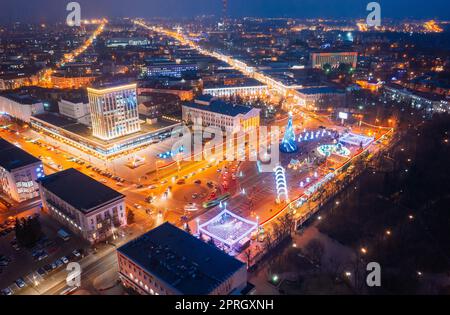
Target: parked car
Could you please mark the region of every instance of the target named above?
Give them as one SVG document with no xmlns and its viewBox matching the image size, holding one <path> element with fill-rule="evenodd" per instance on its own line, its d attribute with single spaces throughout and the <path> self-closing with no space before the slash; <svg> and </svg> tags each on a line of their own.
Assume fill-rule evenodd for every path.
<svg viewBox="0 0 450 315">
<path fill-rule="evenodd" d="M 69 262 L 68 258 L 65 256 L 64 255 L 61 259 L 61 260 L 64 264 L 68 264 Z"/>
<path fill-rule="evenodd" d="M 27 285 L 26 284 L 23 278 L 18 278 L 15 282 L 19 288 L 23 288 Z"/>
<path fill-rule="evenodd" d="M 9 288 L 4 288 L 6 289 L 1 290 L 1 294 L 4 295 L 13 295 L 13 291 Z"/>
<path fill-rule="evenodd" d="M 81 255 L 80 251 L 79 250 L 75 250 L 71 253 L 76 257 L 80 257 Z"/>
<path fill-rule="evenodd" d="M 42 278 L 46 273 L 46 272 L 44 268 L 39 268 L 37 271 L 37 272 Z"/>
</svg>

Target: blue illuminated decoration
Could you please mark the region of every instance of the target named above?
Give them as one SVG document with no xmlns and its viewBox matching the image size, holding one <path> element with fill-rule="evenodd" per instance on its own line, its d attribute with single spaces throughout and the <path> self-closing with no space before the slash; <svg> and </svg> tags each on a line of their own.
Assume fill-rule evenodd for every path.
<svg viewBox="0 0 450 315">
<path fill-rule="evenodd" d="M 170 158 L 179 153 L 185 152 L 184 151 L 184 146 L 180 146 L 177 150 L 164 152 L 157 155 L 160 158 L 165 159 Z"/>
<path fill-rule="evenodd" d="M 284 152 L 285 153 L 293 153 L 298 151 L 298 147 L 296 143 L 296 139 L 295 134 L 293 128 L 292 117 L 292 113 L 289 113 L 289 117 L 284 136 L 280 145 L 280 151 Z"/>
</svg>

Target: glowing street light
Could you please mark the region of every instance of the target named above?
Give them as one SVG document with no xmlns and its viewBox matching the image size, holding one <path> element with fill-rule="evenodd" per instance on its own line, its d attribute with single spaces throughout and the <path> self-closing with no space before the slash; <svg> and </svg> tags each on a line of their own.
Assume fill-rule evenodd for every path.
<svg viewBox="0 0 450 315">
<path fill-rule="evenodd" d="M 366 254 L 367 254 L 367 249 L 363 247 L 361 249 L 361 253 Z"/>
</svg>

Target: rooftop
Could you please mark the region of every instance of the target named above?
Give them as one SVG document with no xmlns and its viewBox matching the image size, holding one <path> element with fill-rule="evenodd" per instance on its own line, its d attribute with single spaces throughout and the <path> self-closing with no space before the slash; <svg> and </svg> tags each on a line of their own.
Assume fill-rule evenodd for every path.
<svg viewBox="0 0 450 315">
<path fill-rule="evenodd" d="M 212 112 L 234 117 L 240 115 L 240 114 L 244 115 L 250 112 L 254 108 L 248 106 L 238 105 L 220 100 L 214 100 L 208 105 L 204 105 L 196 103 L 191 103 L 193 102 L 183 104 L 183 106 Z"/>
<path fill-rule="evenodd" d="M 9 93 L 5 94 L 0 94 L 0 96 L 4 97 L 17 103 L 25 105 L 30 105 L 35 104 L 40 102 L 39 100 L 31 96 L 27 95 L 18 94 L 14 93 Z"/>
<path fill-rule="evenodd" d="M 208 294 L 246 264 L 226 254 L 215 247 L 202 241 L 167 222 L 119 248 L 118 252 L 129 258 L 146 270 L 170 285 L 183 294 L 188 295 L 201 295 Z"/>
<path fill-rule="evenodd" d="M 1 138 L 0 139 L 0 166 L 10 172 L 15 169 L 16 169 L 32 164 L 40 162 L 40 160 L 28 153 L 9 142 Z"/>
<path fill-rule="evenodd" d="M 86 214 L 105 204 L 124 198 L 122 194 L 95 180 L 73 168 L 72 168 L 46 176 L 38 180 L 43 187 L 63 200 L 75 208 Z"/>
<path fill-rule="evenodd" d="M 305 88 L 297 89 L 297 91 L 303 94 L 336 94 L 336 93 L 340 94 L 344 94 L 345 92 L 342 90 L 336 88 L 330 87 L 308 87 L 310 88 Z"/>
</svg>

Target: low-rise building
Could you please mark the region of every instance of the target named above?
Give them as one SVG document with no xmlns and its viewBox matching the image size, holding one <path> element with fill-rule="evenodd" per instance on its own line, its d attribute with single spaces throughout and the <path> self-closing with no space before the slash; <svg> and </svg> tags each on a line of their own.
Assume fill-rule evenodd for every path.
<svg viewBox="0 0 450 315">
<path fill-rule="evenodd" d="M 90 111 L 89 107 L 89 103 L 87 99 L 79 98 L 66 98 L 62 99 L 58 102 L 59 112 L 62 115 L 73 119 L 82 124 L 89 126 L 91 125 Z"/>
<path fill-rule="evenodd" d="M 345 91 L 338 89 L 330 87 L 311 87 L 305 88 L 297 89 L 295 95 L 300 105 L 309 109 L 316 110 L 325 109 L 331 107 L 335 108 L 338 107 L 344 107 L 346 100 L 346 95 Z"/>
<path fill-rule="evenodd" d="M 30 96 L 18 94 L 9 93 L 7 94 L 0 95 L 0 111 L 7 114 L 12 117 L 28 123 L 30 122 L 30 118 L 34 115 L 44 113 L 44 103 Z"/>
<path fill-rule="evenodd" d="M 450 113 L 450 104 L 448 100 L 443 96 L 434 94 L 411 90 L 400 85 L 394 84 L 386 84 L 383 90 L 383 96 L 390 101 L 394 101 L 400 103 L 405 103 L 414 108 L 418 109 L 422 109 L 430 113 L 433 112 L 445 112 Z"/>
<path fill-rule="evenodd" d="M 246 131 L 260 126 L 260 109 L 246 106 L 238 105 L 213 98 L 207 95 L 203 95 L 203 96 L 190 103 L 186 103 L 182 105 L 182 116 L 184 121 L 205 126 L 214 126 L 222 128 L 222 130 L 233 133 L 241 131 Z"/>
<path fill-rule="evenodd" d="M 80 172 L 72 168 L 43 177 L 38 180 L 43 207 L 48 211 L 50 215 L 73 232 L 77 234 L 92 243 L 104 240 L 115 235 L 117 228 L 126 225 L 125 204 L 125 196 L 118 192 Z"/>
<path fill-rule="evenodd" d="M 45 175 L 44 172 L 42 162 L 38 159 L 16 146 L 1 138 L 0 139 L 0 182 L 2 191 L 12 199 L 19 202 L 38 197 L 39 195 L 39 189 L 36 180 Z"/>
<path fill-rule="evenodd" d="M 337 68 L 341 64 L 349 64 L 355 69 L 357 65 L 358 52 L 316 52 L 311 54 L 310 56 L 312 68 L 316 68 L 323 69 L 325 65 L 329 65 L 333 68 Z"/>
<path fill-rule="evenodd" d="M 19 72 L 20 73 L 13 73 L 0 75 L 0 90 L 10 90 L 17 89 L 24 86 L 29 86 L 37 84 L 38 80 L 37 76 L 32 74 Z"/>
<path fill-rule="evenodd" d="M 133 289 L 142 295 L 217 295 L 240 294 L 247 286 L 247 271 L 246 264 L 228 255 L 215 247 L 200 240 L 186 232 L 168 223 L 163 224 L 121 247 L 117 250 L 119 271 L 119 277 L 124 285 Z"/>
<path fill-rule="evenodd" d="M 220 85 L 213 84 L 209 84 L 204 86 L 203 93 L 217 97 L 229 97 L 233 96 L 250 97 L 255 97 L 260 96 L 268 92 L 268 89 L 266 85 L 262 84 L 257 81 L 253 79 L 248 79 L 243 82 L 239 82 L 235 84 L 218 84 Z"/>
</svg>

